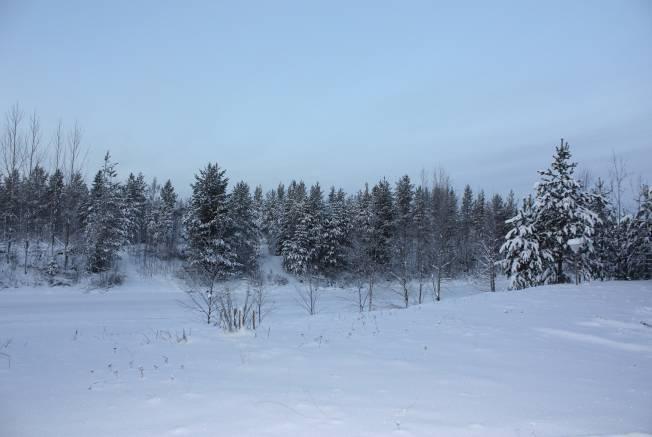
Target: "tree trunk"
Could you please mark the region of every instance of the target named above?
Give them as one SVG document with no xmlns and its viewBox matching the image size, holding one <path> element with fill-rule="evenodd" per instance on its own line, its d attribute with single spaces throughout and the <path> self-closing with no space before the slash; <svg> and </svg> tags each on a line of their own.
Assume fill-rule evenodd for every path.
<svg viewBox="0 0 652 437">
<path fill-rule="evenodd" d="M 25 243 L 25 249 L 24 268 L 24 274 L 27 274 L 28 253 L 29 243 L 29 242 L 26 238 Z"/>
<path fill-rule="evenodd" d="M 496 276 L 495 265 L 493 261 L 494 260 L 491 260 L 490 273 L 490 290 L 495 293 L 496 287 Z"/>
<path fill-rule="evenodd" d="M 64 271 L 66 271 L 68 266 L 68 249 L 69 245 L 70 227 L 70 222 L 69 217 L 66 222 L 65 233 L 64 255 Z"/>
<path fill-rule="evenodd" d="M 51 253 L 51 257 L 55 256 L 54 255 L 55 232 L 53 221 L 52 217 L 51 219 L 50 228 L 50 237 Z"/>
<path fill-rule="evenodd" d="M 369 299 L 368 307 L 368 311 L 371 312 L 372 311 L 372 307 L 373 289 L 373 275 L 371 275 L 369 279 L 369 293 L 368 297 Z"/>
<path fill-rule="evenodd" d="M 418 300 L 419 304 L 422 304 L 423 301 L 422 298 L 423 280 L 421 276 L 419 279 L 419 291 Z"/>
<path fill-rule="evenodd" d="M 405 308 L 408 308 L 409 304 L 409 293 L 407 285 L 407 280 L 404 278 L 402 282 L 404 298 Z"/>
<path fill-rule="evenodd" d="M 557 260 L 557 269 L 556 275 L 557 273 L 556 283 L 560 284 L 565 282 L 563 276 L 563 260 L 561 255 L 560 255 Z"/>
</svg>

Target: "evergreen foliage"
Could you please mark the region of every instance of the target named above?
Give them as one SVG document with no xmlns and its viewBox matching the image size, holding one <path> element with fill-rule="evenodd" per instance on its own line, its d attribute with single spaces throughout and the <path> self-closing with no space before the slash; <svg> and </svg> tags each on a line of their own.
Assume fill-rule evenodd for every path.
<svg viewBox="0 0 652 437">
<path fill-rule="evenodd" d="M 239 265 L 236 254 L 230 244 L 228 232 L 230 226 L 227 205 L 227 190 L 228 180 L 225 176 L 225 170 L 220 169 L 217 164 L 209 163 L 195 178 L 195 182 L 192 186 L 192 195 L 186 216 L 184 220 L 188 241 L 188 258 L 190 265 L 200 277 L 212 287 L 213 283 L 217 280 L 226 278 L 232 275 Z"/>
<path fill-rule="evenodd" d="M 88 270 L 94 273 L 107 271 L 113 267 L 118 258 L 118 252 L 126 241 L 127 237 L 127 219 L 124 214 L 124 202 L 119 183 L 117 179 L 116 164 L 111 161 L 109 153 L 106 153 L 102 170 L 98 171 L 93 181 L 89 197 L 85 223 L 85 238 L 88 255 Z"/>
</svg>

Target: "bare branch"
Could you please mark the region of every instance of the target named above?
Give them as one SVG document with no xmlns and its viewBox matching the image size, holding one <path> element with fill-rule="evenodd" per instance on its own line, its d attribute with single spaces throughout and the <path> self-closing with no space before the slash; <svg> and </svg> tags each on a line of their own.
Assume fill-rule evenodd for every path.
<svg viewBox="0 0 652 437">
<path fill-rule="evenodd" d="M 2 137 L 1 143 L 3 164 L 7 175 L 17 172 L 23 163 L 24 157 L 24 140 L 21 134 L 21 126 L 24 115 L 18 103 L 15 103 L 6 114 L 5 119 L 5 131 Z"/>
<path fill-rule="evenodd" d="M 41 154 L 40 147 L 42 135 L 41 131 L 40 120 L 35 110 L 30 117 L 28 129 L 28 143 L 26 149 L 26 153 L 27 175 L 31 176 L 33 169 L 39 165 L 42 157 Z"/>
</svg>

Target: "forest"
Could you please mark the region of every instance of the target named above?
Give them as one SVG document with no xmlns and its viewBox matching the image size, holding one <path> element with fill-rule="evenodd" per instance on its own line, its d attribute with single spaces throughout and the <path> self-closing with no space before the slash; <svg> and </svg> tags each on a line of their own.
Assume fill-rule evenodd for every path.
<svg viewBox="0 0 652 437">
<path fill-rule="evenodd" d="M 384 280 L 397 284 L 404 307 L 432 298 L 441 300 L 442 283 L 451 278 L 471 277 L 483 283 L 487 290 L 495 291 L 497 278 L 506 277 L 509 289 L 523 289 L 537 285 L 615 279 L 649 279 L 651 273 L 652 191 L 643 182 L 636 189 L 635 202 L 629 202 L 627 169 L 615 155 L 609 180 L 591 180 L 587 172 L 579 174 L 568 143 L 563 140 L 551 150 L 552 160 L 539 174 L 534 192 L 523 199 L 516 199 L 513 193 L 486 193 L 466 185 L 459 193 L 443 169 L 414 182 L 406 175 L 393 182 L 383 178 L 348 194 L 338 187 L 322 188 L 318 183 L 308 186 L 299 179 L 272 188 L 250 187 L 245 180 L 233 183 L 217 161 L 197 170 L 189 199 L 178 197 L 171 180 L 132 173 L 124 177 L 108 151 L 102 163 L 85 163 L 82 130 L 76 125 L 66 131 L 61 122 L 54 133 L 42 132 L 38 114 L 26 115 L 17 103 L 6 112 L 1 142 L 0 207 L 0 286 L 16 286 L 27 281 L 67 286 L 85 278 L 104 288 L 119 284 L 123 276 L 118 261 L 125 253 L 149 270 L 166 265 L 197 286 L 200 293 L 211 295 L 218 290 L 220 283 L 237 277 L 259 282 L 264 275 L 258 262 L 262 248 L 282 258 L 283 269 L 308 284 L 323 282 L 357 289 L 359 310 L 372 310 L 375 285 Z M 85 181 L 84 173 L 94 174 Z"/>
</svg>

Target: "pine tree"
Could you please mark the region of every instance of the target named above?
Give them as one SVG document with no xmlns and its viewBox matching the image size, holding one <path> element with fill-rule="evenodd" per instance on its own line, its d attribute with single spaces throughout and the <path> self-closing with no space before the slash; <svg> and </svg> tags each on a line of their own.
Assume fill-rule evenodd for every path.
<svg viewBox="0 0 652 437">
<path fill-rule="evenodd" d="M 626 255 L 625 279 L 649 279 L 652 274 L 650 270 L 652 259 L 652 191 L 648 185 L 642 185 L 640 189 L 639 207 L 636 214 L 632 217 L 628 217 L 624 220 L 625 240 L 624 250 Z"/>
<path fill-rule="evenodd" d="M 12 258 L 12 247 L 19 236 L 19 227 L 22 220 L 22 212 L 23 208 L 21 202 L 20 196 L 21 188 L 21 179 L 18 170 L 14 169 L 7 174 L 4 179 L 4 207 L 1 212 L 3 225 L 3 236 L 6 246 L 7 263 Z"/>
<path fill-rule="evenodd" d="M 323 195 L 318 184 L 311 187 L 309 196 L 306 195 L 306 188 L 302 181 L 298 183 L 294 181 L 289 185 L 280 238 L 282 246 L 283 265 L 286 270 L 297 275 L 318 274 L 322 265 L 320 261 L 324 249 L 322 245 L 324 238 L 324 212 Z"/>
<path fill-rule="evenodd" d="M 359 193 L 357 203 L 357 209 L 354 228 L 358 231 L 355 236 L 351 263 L 355 265 L 354 269 L 359 278 L 365 278 L 368 286 L 365 300 L 360 297 L 359 303 L 366 303 L 370 312 L 373 307 L 374 288 L 378 275 L 384 275 L 390 266 L 394 219 L 393 202 L 393 195 L 389 183 L 384 179 L 375 185 L 370 194 L 367 185 L 364 192 Z M 362 281 L 358 288 L 360 296 Z"/>
<path fill-rule="evenodd" d="M 536 187 L 536 223 L 537 229 L 541 234 L 542 249 L 547 249 L 552 255 L 554 262 L 550 267 L 549 280 L 554 283 L 562 283 L 570 281 L 564 272 L 564 265 L 574 265 L 577 276 L 590 276 L 590 266 L 585 263 L 588 254 L 593 251 L 592 243 L 593 229 L 597 219 L 596 215 L 588 209 L 589 197 L 583 190 L 580 183 L 573 176 L 576 163 L 570 162 L 571 156 L 568 144 L 562 141 L 556 150 L 550 169 L 540 171 L 541 180 Z M 572 248 L 573 244 L 580 246 L 577 255 Z"/>
<path fill-rule="evenodd" d="M 262 233 L 264 226 L 264 202 L 263 191 L 262 187 L 259 185 L 254 188 L 253 202 L 252 206 L 253 210 L 255 227 L 259 233 L 259 239 Z"/>
<path fill-rule="evenodd" d="M 506 220 L 515 216 L 517 212 L 517 206 L 514 193 L 511 189 L 504 204 L 504 212 L 503 216 L 504 216 Z"/>
<path fill-rule="evenodd" d="M 276 190 L 270 190 L 266 193 L 263 208 L 262 225 L 261 229 L 262 233 L 266 239 L 268 244 L 269 253 L 275 255 L 278 253 L 277 246 L 278 237 L 280 233 L 280 229 L 278 226 L 278 222 L 277 213 L 279 210 L 278 206 L 279 202 Z"/>
<path fill-rule="evenodd" d="M 487 205 L 484 190 L 481 189 L 473 203 L 472 218 L 472 224 L 473 232 L 476 237 L 481 234 L 486 223 Z"/>
<path fill-rule="evenodd" d="M 387 179 L 383 179 L 373 187 L 371 194 L 370 214 L 371 218 L 372 242 L 371 253 L 372 261 L 376 266 L 378 272 L 384 272 L 389 266 L 391 258 L 391 243 L 394 231 L 394 220 L 393 195 Z"/>
<path fill-rule="evenodd" d="M 311 242 L 311 237 L 312 216 L 309 208 L 305 185 L 302 180 L 298 183 L 293 180 L 288 187 L 280 229 L 279 240 L 281 247 L 281 254 L 283 257 L 283 266 L 287 271 L 298 275 L 302 275 L 306 273 L 312 265 L 312 261 L 315 257 L 314 248 Z"/>
<path fill-rule="evenodd" d="M 148 260 L 153 256 L 157 255 L 162 238 L 161 230 L 162 224 L 161 222 L 162 218 L 161 214 L 162 206 L 160 195 L 161 188 L 155 177 L 145 191 L 144 214 L 143 225 L 141 228 L 141 234 L 144 241 L 143 255 L 143 265 L 148 266 Z"/>
<path fill-rule="evenodd" d="M 285 210 L 288 202 L 289 202 L 285 186 L 280 182 L 276 189 L 276 200 L 275 209 L 271 211 L 272 215 L 273 223 L 271 223 L 274 232 L 272 235 L 274 244 L 272 246 L 274 249 L 272 253 L 276 255 L 281 255 L 282 245 L 281 236 L 283 228 Z"/>
<path fill-rule="evenodd" d="M 414 270 L 413 265 L 413 235 L 414 231 L 413 226 L 413 206 L 414 188 L 408 176 L 404 175 L 396 184 L 394 210 L 394 221 L 393 225 L 394 233 L 392 240 L 392 274 L 399 281 L 401 288 L 405 307 L 409 307 L 409 284 Z"/>
<path fill-rule="evenodd" d="M 472 261 L 469 267 L 472 271 L 479 267 L 485 268 L 487 251 L 490 251 L 492 245 L 488 241 L 488 232 L 493 226 L 487 210 L 487 204 L 484 191 L 480 189 L 473 203 L 471 217 L 471 257 Z M 482 267 L 477 265 L 481 257 L 485 258 L 482 263 Z"/>
<path fill-rule="evenodd" d="M 47 195 L 48 200 L 47 204 L 49 212 L 49 226 L 50 236 L 51 256 L 55 255 L 54 254 L 55 238 L 62 235 L 64 223 L 63 217 L 64 203 L 64 190 L 65 188 L 63 172 L 59 168 L 53 173 L 51 174 L 48 182 Z"/>
<path fill-rule="evenodd" d="M 124 187 L 125 209 L 125 215 L 128 222 L 128 234 L 129 242 L 133 244 L 140 244 L 145 242 L 146 236 L 146 214 L 147 202 L 146 193 L 147 187 L 142 172 L 135 176 L 131 172 Z"/>
<path fill-rule="evenodd" d="M 244 182 L 237 182 L 228 198 L 227 205 L 228 214 L 229 218 L 228 222 L 230 227 L 228 241 L 236 257 L 238 271 L 244 273 L 254 273 L 257 267 L 257 258 L 259 242 L 258 231 L 255 221 L 255 212 L 252 198 L 250 194 L 249 186 Z"/>
<path fill-rule="evenodd" d="M 616 244 L 616 228 L 615 211 L 609 200 L 610 193 L 601 178 L 597 182 L 590 195 L 590 202 L 589 207 L 596 215 L 598 219 L 594 227 L 593 243 L 594 251 L 590 256 L 589 263 L 593 277 L 602 280 L 610 278 L 614 276 L 616 266 L 615 261 L 617 257 Z"/>
<path fill-rule="evenodd" d="M 286 270 L 300 276 L 313 273 L 314 265 L 312 262 L 315 257 L 315 249 L 312 243 L 311 232 L 312 220 L 312 216 L 309 211 L 307 202 L 304 200 L 299 200 L 293 208 L 295 220 L 292 235 L 285 240 L 283 244 L 283 263 Z"/>
<path fill-rule="evenodd" d="M 500 250 L 504 236 L 506 233 L 505 222 L 507 218 L 505 216 L 505 210 L 502 198 L 499 194 L 495 194 L 485 209 L 484 218 L 484 222 L 481 227 L 477 244 L 477 252 L 479 272 L 482 277 L 488 282 L 490 291 L 496 291 L 497 263 L 499 262 Z"/>
<path fill-rule="evenodd" d="M 473 228 L 473 212 L 474 210 L 473 205 L 474 201 L 473 196 L 473 192 L 470 186 L 466 185 L 463 192 L 460 210 L 459 247 L 459 259 L 461 266 L 463 272 L 468 273 L 472 270 L 474 262 L 473 251 L 473 238 L 472 234 Z"/>
<path fill-rule="evenodd" d="M 508 220 L 507 224 L 512 227 L 505 237 L 506 240 L 499 251 L 505 256 L 501 264 L 509 280 L 509 288 L 518 290 L 538 285 L 543 282 L 542 277 L 547 263 L 552 262 L 553 258 L 549 250 L 541 247 L 536 226 L 536 214 L 532 197 L 525 198 L 522 206 L 514 217 Z"/>
<path fill-rule="evenodd" d="M 322 271 L 327 274 L 334 275 L 342 271 L 346 266 L 346 254 L 349 243 L 348 239 L 350 231 L 350 214 L 347 207 L 346 197 L 344 192 L 341 188 L 336 192 L 334 187 L 331 187 L 324 219 L 324 230 L 322 244 L 322 250 L 320 262 Z"/>
<path fill-rule="evenodd" d="M 176 239 L 178 230 L 177 229 L 177 216 L 176 212 L 177 200 L 177 196 L 170 180 L 168 179 L 163 186 L 160 193 L 161 200 L 160 211 L 160 227 L 157 234 L 160 235 L 163 240 L 163 244 L 165 256 L 168 257 L 175 253 Z"/>
<path fill-rule="evenodd" d="M 432 233 L 431 257 L 433 273 L 431 276 L 435 295 L 435 300 L 441 300 L 442 281 L 447 273 L 451 274 L 451 266 L 455 259 L 455 242 L 456 236 L 455 231 L 458 225 L 457 220 L 457 201 L 455 193 L 447 178 L 442 178 L 442 180 L 438 181 L 433 188 L 431 195 L 431 211 L 432 217 L 431 221 Z"/>
<path fill-rule="evenodd" d="M 94 273 L 107 271 L 113 267 L 118 257 L 118 252 L 126 241 L 126 219 L 123 213 L 124 201 L 121 194 L 120 186 L 116 179 L 117 174 L 115 168 L 116 164 L 111 162 L 109 152 L 105 155 L 103 168 L 95 175 L 90 194 L 86 217 L 85 238 L 88 255 L 88 270 Z"/>
<path fill-rule="evenodd" d="M 67 270 L 69 266 L 70 253 L 78 253 L 83 251 L 83 245 L 81 241 L 83 236 L 88 214 L 87 206 L 89 202 L 89 191 L 80 172 L 76 172 L 71 175 L 70 179 L 65 188 L 63 197 L 64 211 L 63 215 L 64 223 L 64 270 Z M 77 251 L 75 246 L 80 247 Z"/>
<path fill-rule="evenodd" d="M 305 205 L 306 197 L 305 186 L 303 182 L 298 183 L 294 180 L 289 184 L 282 207 L 283 207 L 278 227 L 277 246 L 279 246 L 279 253 L 283 258 L 283 266 L 287 271 L 295 270 L 287 265 L 287 261 L 290 257 L 289 252 L 296 249 L 293 239 L 295 234 L 295 229 L 303 213 L 302 211 Z"/>
<path fill-rule="evenodd" d="M 363 311 L 366 305 L 370 312 L 372 308 L 376 268 L 373 258 L 373 234 L 371 206 L 372 201 L 372 197 L 367 184 L 365 184 L 365 189 L 358 192 L 353 200 L 349 209 L 351 213 L 351 223 L 350 242 L 347 253 L 347 264 L 353 276 L 357 290 L 359 311 Z M 363 291 L 366 284 L 366 292 Z"/>
<path fill-rule="evenodd" d="M 419 286 L 418 299 L 419 304 L 423 303 L 425 295 L 423 288 L 425 282 L 431 271 L 432 261 L 430 255 L 430 248 L 432 244 L 432 233 L 430 203 L 430 198 L 428 188 L 419 186 L 415 191 L 413 212 L 414 210 L 414 227 L 415 249 L 415 271 Z"/>
<path fill-rule="evenodd" d="M 311 257 L 309 261 L 314 273 L 323 273 L 325 268 L 323 261 L 326 250 L 324 246 L 324 242 L 326 238 L 325 215 L 325 207 L 322 190 L 318 182 L 311 186 L 307 204 L 307 217 L 309 225 L 308 231 L 309 235 L 309 242 Z"/>
<path fill-rule="evenodd" d="M 23 232 L 27 240 L 31 234 L 40 240 L 43 238 L 49 218 L 48 205 L 48 174 L 40 165 L 36 165 L 31 172 L 23 185 L 22 195 L 24 200 L 22 202 L 25 207 L 25 216 Z"/>
<path fill-rule="evenodd" d="M 215 281 L 231 276 L 238 265 L 236 255 L 229 243 L 227 204 L 227 191 L 228 180 L 225 176 L 225 170 L 221 170 L 218 165 L 209 163 L 195 178 L 195 182 L 192 186 L 192 196 L 184 222 L 188 240 L 188 259 L 191 266 L 212 294 Z"/>
</svg>

